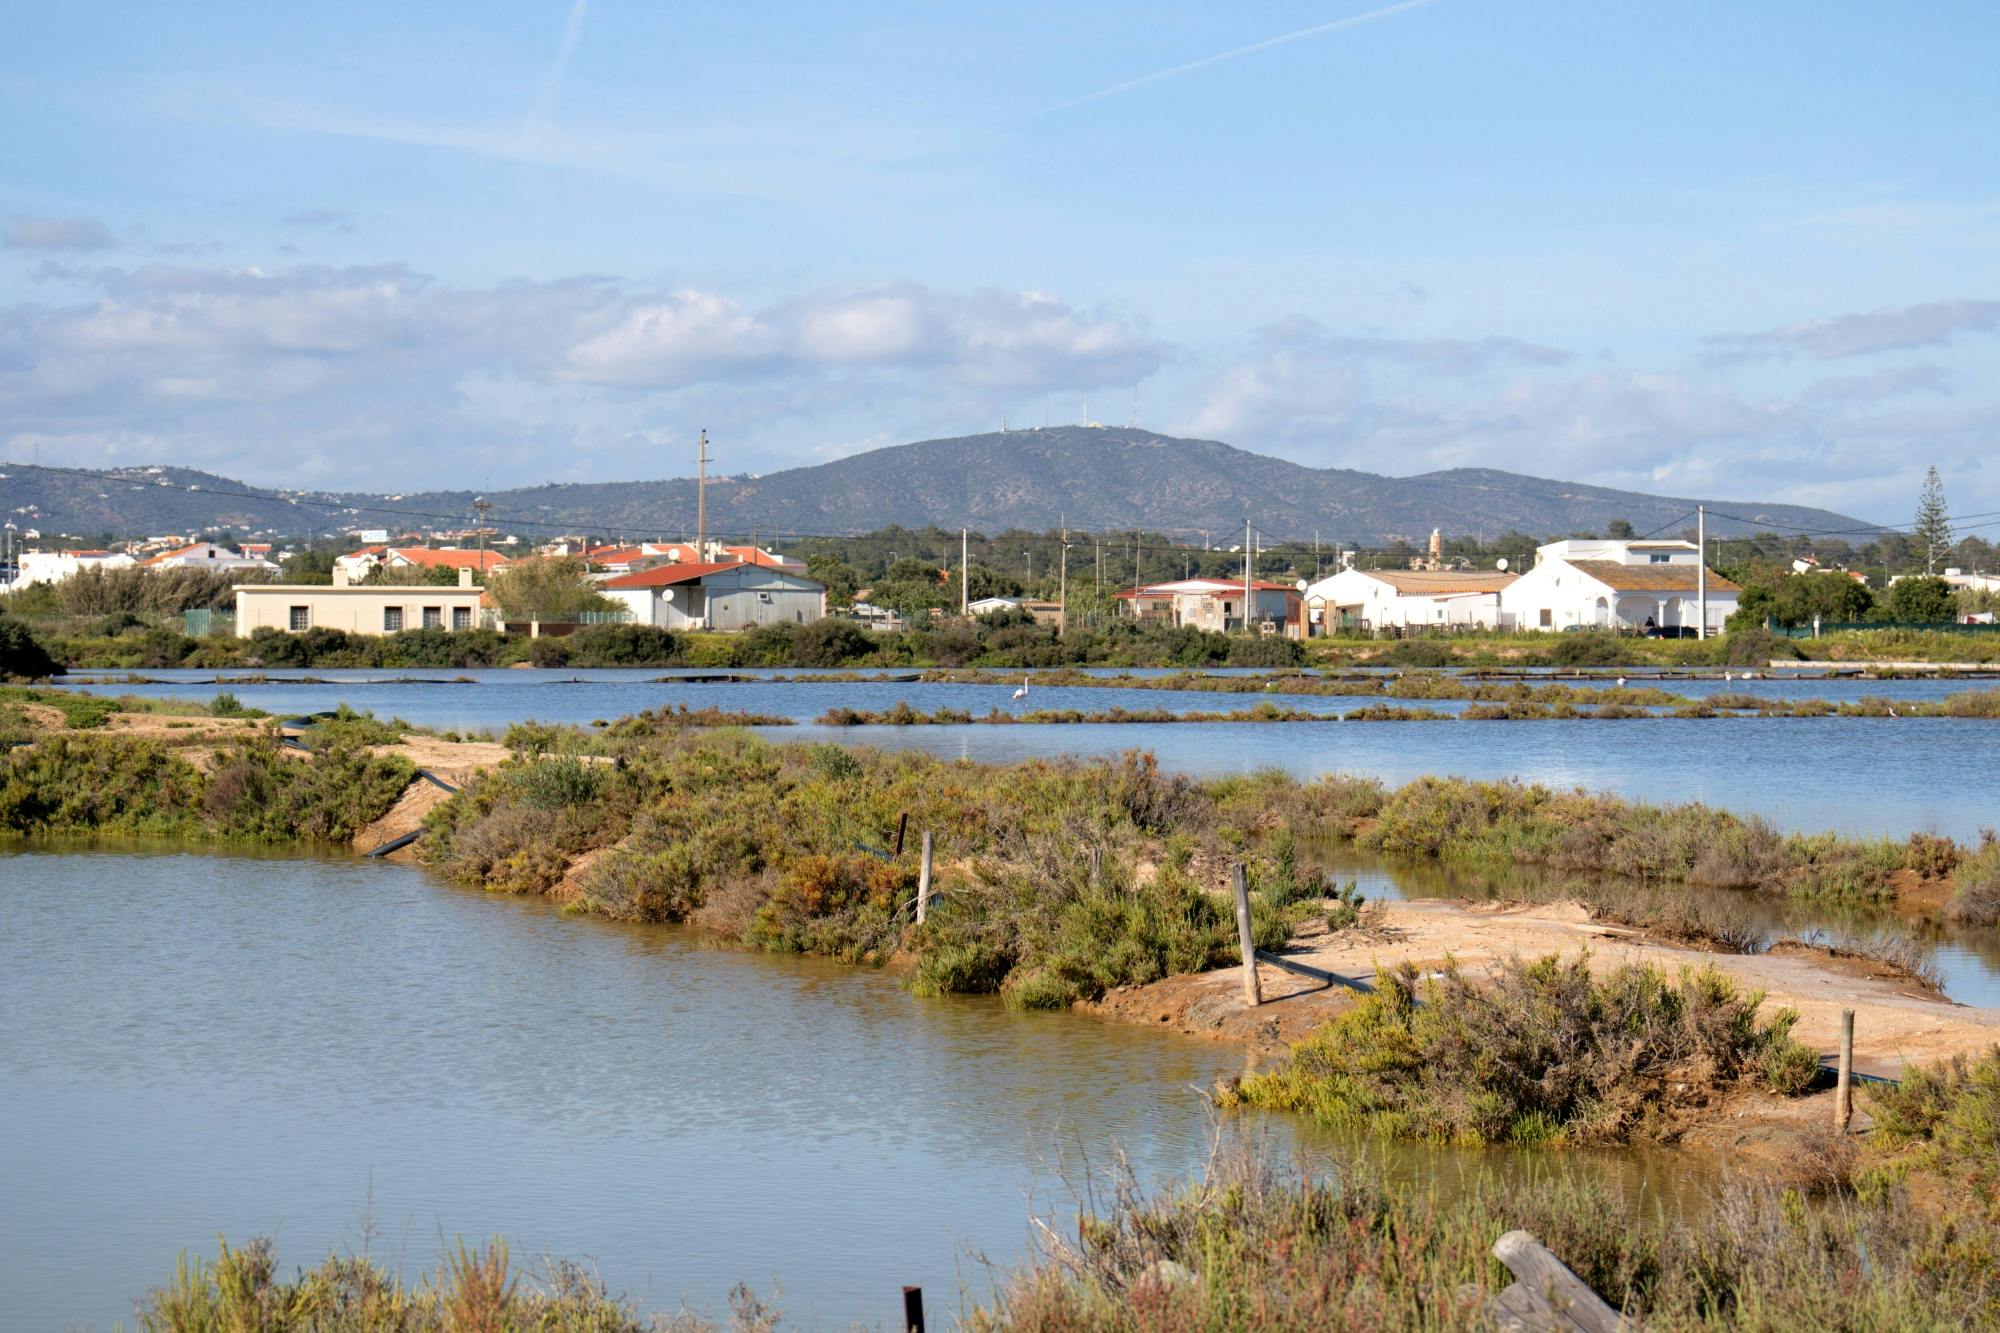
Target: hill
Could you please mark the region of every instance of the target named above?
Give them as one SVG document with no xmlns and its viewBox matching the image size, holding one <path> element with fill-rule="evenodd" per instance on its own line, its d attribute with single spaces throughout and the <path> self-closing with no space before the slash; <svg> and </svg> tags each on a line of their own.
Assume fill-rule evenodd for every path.
<svg viewBox="0 0 2000 1333">
<path fill-rule="evenodd" d="M 880 449 L 820 465 L 763 475 L 711 479 L 708 526 L 717 533 L 847 534 L 891 525 L 1045 530 L 1063 522 L 1082 530 L 1150 530 L 1227 541 L 1248 515 L 1266 535 L 1374 545 L 1401 538 L 1420 542 L 1432 530 L 1490 538 L 1510 530 L 1536 535 L 1601 531 L 1613 520 L 1677 532 L 1697 498 L 1657 496 L 1482 469 L 1455 469 L 1399 478 L 1346 469 L 1316 469 L 1205 440 L 1176 439 L 1135 428 L 1058 427 L 934 440 Z M 180 468 L 57 475 L 0 463 L 0 500 L 49 531 L 138 535 L 224 526 L 294 535 L 331 528 L 425 526 L 415 515 L 440 515 L 450 525 L 470 521 L 472 491 L 383 494 L 262 490 Z M 682 537 L 694 527 L 695 482 L 681 478 L 623 483 L 554 484 L 489 493 L 495 523 L 532 529 Z M 1742 499 L 1707 499 L 1727 516 L 1711 519 L 1711 533 L 1728 537 L 1765 529 L 1855 529 L 1864 522 L 1822 509 Z"/>
</svg>

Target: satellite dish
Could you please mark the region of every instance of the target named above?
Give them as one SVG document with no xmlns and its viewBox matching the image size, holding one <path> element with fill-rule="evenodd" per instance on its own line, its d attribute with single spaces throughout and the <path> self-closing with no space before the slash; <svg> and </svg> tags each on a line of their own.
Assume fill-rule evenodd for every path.
<svg viewBox="0 0 2000 1333">
<path fill-rule="evenodd" d="M 1509 563 L 1507 559 L 1503 557 L 1496 561 L 1496 568 L 1500 571 L 1504 572 L 1508 569 Z"/>
<path fill-rule="evenodd" d="M 1296 590 L 1303 594 L 1309 587 L 1308 581 L 1303 578 L 1296 580 Z"/>
</svg>

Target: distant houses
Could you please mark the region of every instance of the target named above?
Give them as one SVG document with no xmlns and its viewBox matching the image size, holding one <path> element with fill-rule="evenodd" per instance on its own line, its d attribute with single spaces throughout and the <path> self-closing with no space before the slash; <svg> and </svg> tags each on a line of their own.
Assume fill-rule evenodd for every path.
<svg viewBox="0 0 2000 1333">
<path fill-rule="evenodd" d="M 334 569 L 351 583 L 360 583 L 377 569 L 437 569 L 470 570 L 483 575 L 505 568 L 511 562 L 502 553 L 474 548 L 370 545 L 335 558 Z"/>
</svg>

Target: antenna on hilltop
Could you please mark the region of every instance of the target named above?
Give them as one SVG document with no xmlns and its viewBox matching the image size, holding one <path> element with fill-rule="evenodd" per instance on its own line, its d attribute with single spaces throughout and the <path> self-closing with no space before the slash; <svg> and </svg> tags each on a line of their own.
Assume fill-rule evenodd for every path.
<svg viewBox="0 0 2000 1333">
<path fill-rule="evenodd" d="M 1132 408 L 1131 415 L 1128 421 L 1128 428 L 1136 428 L 1136 418 L 1139 393 L 1136 383 L 1133 391 Z"/>
</svg>

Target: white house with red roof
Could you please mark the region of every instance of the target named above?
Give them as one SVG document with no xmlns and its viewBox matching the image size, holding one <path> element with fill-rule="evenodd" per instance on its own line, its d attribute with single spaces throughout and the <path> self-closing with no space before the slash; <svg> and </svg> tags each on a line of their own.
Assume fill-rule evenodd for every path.
<svg viewBox="0 0 2000 1333">
<path fill-rule="evenodd" d="M 334 559 L 335 569 L 344 575 L 349 584 L 360 584 L 376 567 L 469 570 L 482 575 L 504 568 L 511 562 L 500 553 L 472 548 L 442 547 L 395 547 L 383 545 L 369 545 Z"/>
<path fill-rule="evenodd" d="M 826 615 L 826 587 L 795 573 L 737 560 L 715 562 L 661 564 L 612 577 L 599 584 L 599 592 L 629 609 L 634 622 L 672 630 L 706 629 L 732 631 L 779 623 L 806 624 Z"/>
<path fill-rule="evenodd" d="M 1169 581 L 1120 592 L 1115 596 L 1140 620 L 1165 620 L 1175 625 L 1222 633 L 1244 628 L 1246 593 L 1244 581 L 1206 577 Z M 1304 634 L 1303 603 L 1295 586 L 1259 580 L 1251 582 L 1249 600 L 1251 626 L 1263 632 L 1301 638 Z"/>
</svg>

